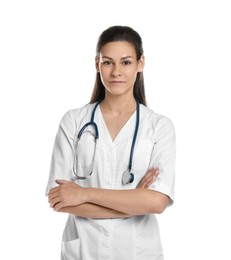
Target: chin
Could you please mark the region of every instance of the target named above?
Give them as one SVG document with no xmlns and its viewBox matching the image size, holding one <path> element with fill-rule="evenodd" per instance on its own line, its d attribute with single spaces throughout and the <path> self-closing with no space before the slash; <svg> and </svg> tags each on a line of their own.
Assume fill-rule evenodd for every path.
<svg viewBox="0 0 231 260">
<path fill-rule="evenodd" d="M 133 97 L 133 89 L 132 91 L 130 90 L 129 90 L 125 91 L 127 90 L 115 89 L 117 90 L 113 89 L 110 89 L 107 94 L 111 96 L 116 96 L 120 97 L 118 96 L 128 95 L 130 92 Z"/>
</svg>

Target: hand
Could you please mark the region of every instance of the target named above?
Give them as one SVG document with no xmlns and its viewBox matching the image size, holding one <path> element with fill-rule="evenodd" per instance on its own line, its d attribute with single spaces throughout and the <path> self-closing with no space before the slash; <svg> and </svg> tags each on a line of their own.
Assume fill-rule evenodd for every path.
<svg viewBox="0 0 231 260">
<path fill-rule="evenodd" d="M 59 211 L 61 208 L 69 206 L 74 206 L 79 205 L 85 202 L 83 199 L 83 194 L 84 190 L 85 189 L 73 182 L 62 180 L 56 180 L 57 184 L 61 185 L 60 186 L 53 188 L 49 191 L 48 198 L 50 205 L 54 210 Z"/>
<path fill-rule="evenodd" d="M 159 169 L 157 168 L 153 168 L 149 170 L 143 177 L 139 183 L 136 188 L 139 189 L 145 188 L 149 188 L 150 185 L 154 182 L 155 182 L 156 179 L 159 174 Z"/>
</svg>

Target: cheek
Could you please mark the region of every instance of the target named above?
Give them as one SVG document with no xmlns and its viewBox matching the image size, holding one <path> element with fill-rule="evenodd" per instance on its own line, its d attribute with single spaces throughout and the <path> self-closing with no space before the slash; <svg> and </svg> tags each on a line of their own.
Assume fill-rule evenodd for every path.
<svg viewBox="0 0 231 260">
<path fill-rule="evenodd" d="M 101 68 L 100 69 L 100 76 L 101 80 L 103 83 L 107 82 L 108 77 L 109 79 L 110 74 L 110 70 L 109 69 Z"/>
<path fill-rule="evenodd" d="M 137 67 L 133 66 L 134 67 L 127 67 L 126 71 L 125 72 L 126 75 L 132 79 L 135 79 L 137 75 L 138 71 Z"/>
<path fill-rule="evenodd" d="M 100 75 L 102 83 L 104 87 L 104 88 L 109 89 L 107 85 L 107 79 L 105 78 L 106 77 L 101 75 L 101 77 Z"/>
<path fill-rule="evenodd" d="M 100 77 L 103 84 L 105 86 L 107 76 L 106 78 L 106 76 L 104 72 L 103 73 L 101 69 L 100 73 Z"/>
<path fill-rule="evenodd" d="M 135 71 L 136 72 L 133 71 L 131 72 L 128 74 L 127 73 L 127 77 L 129 81 L 130 82 L 134 85 L 135 82 L 137 77 L 137 72 Z"/>
</svg>

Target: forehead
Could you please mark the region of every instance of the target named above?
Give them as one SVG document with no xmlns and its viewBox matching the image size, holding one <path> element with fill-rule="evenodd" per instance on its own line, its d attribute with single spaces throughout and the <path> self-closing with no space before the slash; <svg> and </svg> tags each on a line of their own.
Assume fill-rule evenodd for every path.
<svg viewBox="0 0 231 260">
<path fill-rule="evenodd" d="M 136 52 L 134 47 L 130 42 L 124 41 L 118 41 L 114 42 L 111 42 L 104 44 L 100 51 L 100 56 L 116 57 L 132 56 L 132 57 L 136 58 Z"/>
</svg>

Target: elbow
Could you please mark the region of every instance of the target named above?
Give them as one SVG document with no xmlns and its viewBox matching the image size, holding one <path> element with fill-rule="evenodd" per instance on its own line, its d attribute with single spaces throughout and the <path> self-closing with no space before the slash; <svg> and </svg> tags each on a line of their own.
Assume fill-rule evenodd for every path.
<svg viewBox="0 0 231 260">
<path fill-rule="evenodd" d="M 168 205 L 161 204 L 155 207 L 155 214 L 162 214 L 165 210 L 167 206 Z"/>
<path fill-rule="evenodd" d="M 161 203 L 153 203 L 153 204 L 149 210 L 149 214 L 161 214 L 165 211 L 166 207 L 166 205 Z"/>
<path fill-rule="evenodd" d="M 165 210 L 169 204 L 170 202 L 170 198 L 167 196 L 163 194 L 158 194 L 157 198 L 154 201 L 153 199 L 151 210 L 150 208 L 151 214 L 162 214 Z"/>
</svg>

